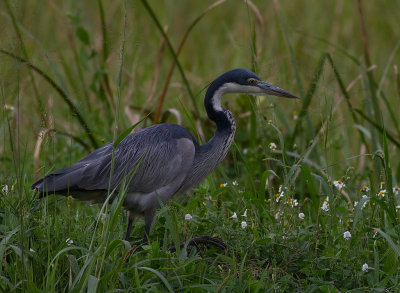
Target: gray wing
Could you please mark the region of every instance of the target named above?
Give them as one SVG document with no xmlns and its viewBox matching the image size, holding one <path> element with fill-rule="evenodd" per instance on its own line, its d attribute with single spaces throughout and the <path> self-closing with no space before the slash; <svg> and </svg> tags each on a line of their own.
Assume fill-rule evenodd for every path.
<svg viewBox="0 0 400 293">
<path fill-rule="evenodd" d="M 70 167 L 58 170 L 46 176 L 34 184 L 32 188 L 43 192 L 68 193 L 74 197 L 74 193 L 81 194 L 86 191 L 93 191 L 108 190 L 109 186 L 118 190 L 122 181 L 130 182 L 128 190 L 132 192 L 149 193 L 172 182 L 178 177 L 182 178 L 183 175 L 188 173 L 189 169 L 192 164 L 197 143 L 185 129 L 176 125 L 159 124 L 129 135 L 116 148 L 114 154 L 114 169 L 110 180 L 112 153 L 112 143 L 106 144 Z"/>
</svg>

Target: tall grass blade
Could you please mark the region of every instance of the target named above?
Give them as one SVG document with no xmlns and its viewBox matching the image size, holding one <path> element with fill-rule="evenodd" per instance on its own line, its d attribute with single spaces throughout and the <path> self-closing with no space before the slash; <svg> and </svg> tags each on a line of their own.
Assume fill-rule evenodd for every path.
<svg viewBox="0 0 400 293">
<path fill-rule="evenodd" d="M 379 234 L 385 238 L 388 243 L 389 247 L 396 253 L 399 258 L 400 256 L 400 247 L 394 243 L 394 242 L 390 236 L 379 228 L 374 228 Z"/>
<path fill-rule="evenodd" d="M 294 71 L 297 83 L 301 98 L 305 97 L 304 92 L 304 88 L 299 69 L 298 68 L 292 44 L 291 44 L 287 27 L 286 22 L 281 10 L 280 5 L 278 0 L 274 0 L 273 2 L 276 10 L 278 14 L 281 26 L 289 52 L 291 60 L 292 67 Z"/>
<path fill-rule="evenodd" d="M 28 52 L 27 51 L 21 32 L 14 14 L 9 2 L 9 0 L 5 0 L 6 6 L 6 7 L 11 18 L 14 29 L 17 35 L 20 47 L 23 55 L 25 59 L 29 60 Z M 38 103 L 39 109 L 39 114 L 41 118 L 41 121 L 44 126 L 47 126 L 48 122 L 44 114 L 45 113 L 45 109 L 44 105 L 41 100 L 40 97 L 36 84 L 34 76 L 30 70 L 29 72 L 30 79 L 32 86 L 33 90 L 36 101 Z"/>
<path fill-rule="evenodd" d="M 162 274 L 162 273 L 152 268 L 148 267 L 137 267 L 138 270 L 145 270 L 150 272 L 157 276 L 163 283 L 168 290 L 168 292 L 172 293 L 175 292 L 172 287 L 170 283 L 168 281 Z"/>
<path fill-rule="evenodd" d="M 154 12 L 148 3 L 147 0 L 142 0 L 142 2 L 151 17 L 155 23 L 158 29 L 163 36 L 167 43 L 169 49 L 179 70 L 180 73 L 186 88 L 190 96 L 194 106 L 195 111 L 197 116 L 199 116 L 199 111 L 194 98 L 195 98 L 192 92 L 189 84 L 187 80 L 186 76 L 180 63 L 178 59 L 178 57 L 169 39 Z"/>
<path fill-rule="evenodd" d="M 149 117 L 150 113 L 149 114 L 136 123 L 131 126 L 122 132 L 118 137 L 113 144 L 113 148 L 116 148 L 124 138 L 130 134 L 135 127 L 141 123 L 146 119 Z"/>
<path fill-rule="evenodd" d="M 189 26 L 185 32 L 183 37 L 176 52 L 176 60 L 182 50 L 184 45 L 192 30 L 199 21 L 210 11 L 226 1 L 227 0 L 219 0 L 212 4 L 192 22 Z M 153 124 L 158 123 L 161 113 L 162 106 L 164 102 L 169 86 L 173 71 L 175 67 L 178 64 L 175 59 L 171 66 L 167 78 L 164 84 L 163 90 L 160 96 L 156 112 L 153 120 Z M 193 97 L 192 97 L 197 117 L 199 116 L 199 112 L 197 108 L 196 109 L 196 104 Z M 166 35 L 163 29 L 164 34 Z"/>
<path fill-rule="evenodd" d="M 312 203 L 312 211 L 311 215 L 313 216 L 313 221 L 317 220 L 319 206 L 320 204 L 320 200 L 318 195 L 318 191 L 313 177 L 310 170 L 309 169 L 306 165 L 301 165 L 303 166 L 300 166 L 301 171 L 308 188 L 310 195 Z"/>
<path fill-rule="evenodd" d="M 40 69 L 25 59 L 5 50 L 0 49 L 0 53 L 2 53 L 11 57 L 18 61 L 27 65 L 33 70 L 44 78 L 57 92 L 70 109 L 72 115 L 76 117 L 84 130 L 94 148 L 98 148 L 98 144 L 96 140 L 93 135 L 91 130 L 83 117 L 80 113 L 78 109 L 72 101 L 68 96 L 54 80 L 53 80 L 45 73 Z"/>
<path fill-rule="evenodd" d="M 386 138 L 384 138 L 389 140 L 399 148 L 400 148 L 400 141 L 396 140 L 393 135 L 388 133 L 382 126 L 373 120 L 367 115 L 362 111 L 358 109 L 355 109 L 355 112 L 371 125 L 382 134 L 385 133 Z"/>
</svg>

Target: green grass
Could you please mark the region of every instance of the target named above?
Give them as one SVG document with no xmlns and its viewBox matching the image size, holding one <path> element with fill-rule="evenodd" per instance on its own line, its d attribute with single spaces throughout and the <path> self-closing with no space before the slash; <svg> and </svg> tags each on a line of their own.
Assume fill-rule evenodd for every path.
<svg viewBox="0 0 400 293">
<path fill-rule="evenodd" d="M 400 130 L 397 107 L 400 97 L 398 20 L 400 8 L 397 1 L 256 1 L 248 5 L 243 1 L 82 1 L 4 1 L 0 3 L 1 30 L 0 69 L 0 290 L 7 292 L 111 291 L 156 292 L 255 292 L 259 291 L 294 292 L 400 292 L 400 197 L 391 188 L 400 183 Z M 255 70 L 262 78 L 301 97 L 299 102 L 271 97 L 227 96 L 222 103 L 235 114 L 238 127 L 236 137 L 228 156 L 206 180 L 186 195 L 179 195 L 160 208 L 147 246 L 140 246 L 144 221 L 136 220 L 131 244 L 123 240 L 127 218 L 121 207 L 123 191 L 112 205 L 92 205 L 61 196 L 52 196 L 39 200 L 29 187 L 39 176 L 74 163 L 96 147 L 114 139 L 117 143 L 128 133 L 131 126 L 146 127 L 155 121 L 175 123 L 179 120 L 200 140 L 211 138 L 214 128 L 203 110 L 203 87 L 220 74 L 237 66 Z M 211 247 L 197 251 L 190 247 L 171 253 L 166 250 L 171 246 L 201 235 L 219 237 L 229 246 L 225 251 Z M 340 179 L 347 185 L 340 190 L 333 185 Z M 280 185 L 285 194 L 276 200 Z M 184 221 L 187 213 L 193 216 L 192 220 Z M 269 148 L 270 143 L 276 143 L 276 151 Z M 348 230 L 352 236 L 348 239 L 343 236 Z M 384 198 L 376 195 L 386 189 Z M 370 191 L 360 191 L 365 184 Z M 368 272 L 361 270 L 368 263 Z"/>
</svg>

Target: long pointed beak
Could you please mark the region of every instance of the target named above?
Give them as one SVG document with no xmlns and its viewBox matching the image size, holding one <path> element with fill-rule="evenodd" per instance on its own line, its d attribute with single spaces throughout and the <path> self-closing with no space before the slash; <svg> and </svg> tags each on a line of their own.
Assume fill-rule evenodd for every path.
<svg viewBox="0 0 400 293">
<path fill-rule="evenodd" d="M 295 98 L 297 99 L 298 97 L 280 88 L 270 84 L 266 82 L 261 81 L 256 85 L 264 91 L 265 94 L 289 98 Z"/>
</svg>

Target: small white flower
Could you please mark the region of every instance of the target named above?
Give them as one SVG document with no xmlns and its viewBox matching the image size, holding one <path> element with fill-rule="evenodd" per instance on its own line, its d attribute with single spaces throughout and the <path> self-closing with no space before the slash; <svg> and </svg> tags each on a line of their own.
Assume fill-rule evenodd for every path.
<svg viewBox="0 0 400 293">
<path fill-rule="evenodd" d="M 400 188 L 397 184 L 396 186 L 393 187 L 393 193 L 397 196 L 399 194 Z"/>
<path fill-rule="evenodd" d="M 289 199 L 288 202 L 291 206 L 292 208 L 296 206 L 298 206 L 298 202 L 297 199 Z"/>
<path fill-rule="evenodd" d="M 279 202 L 282 197 L 284 196 L 284 192 L 279 192 L 281 193 L 276 193 L 275 197 L 276 195 L 276 202 Z"/>
<path fill-rule="evenodd" d="M 329 204 L 329 199 L 328 195 L 325 199 L 321 208 L 323 211 L 328 212 L 330 207 Z"/>
<path fill-rule="evenodd" d="M 383 185 L 386 183 L 383 181 L 381 181 L 380 184 L 380 189 L 383 189 Z"/>
<path fill-rule="evenodd" d="M 247 217 L 247 208 L 242 216 L 244 217 Z"/>
<path fill-rule="evenodd" d="M 365 199 L 365 201 L 362 207 L 363 208 L 365 208 L 366 204 L 368 203 L 369 199 L 367 195 L 362 195 L 362 199 Z"/>
<path fill-rule="evenodd" d="M 362 208 L 364 208 L 369 200 L 368 196 L 366 195 L 362 195 L 362 199 L 365 199 L 365 201 Z"/>
<path fill-rule="evenodd" d="M 349 240 L 351 237 L 351 233 L 349 231 L 345 231 L 347 232 L 344 232 L 343 237 L 347 240 Z"/>
<path fill-rule="evenodd" d="M 278 220 L 280 217 L 280 213 L 278 210 L 275 215 L 275 219 Z"/>
<path fill-rule="evenodd" d="M 241 224 L 242 229 L 244 229 L 248 226 L 247 225 L 246 221 L 242 221 Z"/>
<path fill-rule="evenodd" d="M 35 251 L 31 248 L 28 250 L 33 253 L 35 253 Z"/>
<path fill-rule="evenodd" d="M 364 263 L 362 266 L 362 271 L 364 272 L 368 272 L 369 268 L 369 267 L 367 263 Z"/>
<path fill-rule="evenodd" d="M 371 189 L 367 186 L 365 185 L 364 184 L 360 190 L 362 192 L 367 192 Z"/>
<path fill-rule="evenodd" d="M 397 204 L 396 209 L 400 209 L 400 205 L 398 205 Z"/>
<path fill-rule="evenodd" d="M 385 188 L 384 190 L 380 190 L 378 194 L 377 195 L 378 197 L 383 198 L 385 197 L 386 192 Z"/>
<path fill-rule="evenodd" d="M 227 183 L 221 183 L 220 186 L 220 188 L 226 187 L 227 185 Z"/>
<path fill-rule="evenodd" d="M 296 120 L 298 119 L 298 115 L 296 110 L 295 109 L 292 113 L 293 115 L 293 119 Z"/>
<path fill-rule="evenodd" d="M 248 154 L 248 149 L 246 148 L 243 149 L 243 153 L 244 155 Z"/>
<path fill-rule="evenodd" d="M 343 181 L 339 179 L 339 180 L 333 182 L 334 186 L 340 190 L 344 187 L 346 186 L 344 182 Z"/>
<path fill-rule="evenodd" d="M 71 238 L 67 238 L 65 242 L 66 242 L 68 246 L 70 246 L 74 244 L 74 242 Z"/>
<path fill-rule="evenodd" d="M 9 192 L 9 188 L 8 185 L 3 185 L 2 190 L 3 193 L 7 194 Z"/>
<path fill-rule="evenodd" d="M 373 231 L 373 238 L 375 238 L 378 232 L 375 228 Z"/>
<path fill-rule="evenodd" d="M 185 217 L 185 221 L 189 221 L 193 219 L 192 218 L 191 214 L 186 214 Z"/>
<path fill-rule="evenodd" d="M 284 185 L 280 185 L 278 191 L 279 193 L 284 192 L 285 189 L 286 191 L 287 187 L 282 186 Z"/>
<path fill-rule="evenodd" d="M 232 216 L 231 217 L 231 218 L 236 219 L 238 218 L 236 212 L 234 212 Z"/>
<path fill-rule="evenodd" d="M 273 142 L 272 141 L 269 145 L 270 150 L 275 150 L 277 147 L 275 143 Z"/>
<path fill-rule="evenodd" d="M 305 216 L 305 214 L 303 213 L 299 213 L 298 216 L 301 220 L 304 220 Z"/>
<path fill-rule="evenodd" d="M 4 107 L 5 110 L 14 111 L 15 109 L 15 107 L 10 104 L 5 104 Z"/>
<path fill-rule="evenodd" d="M 354 206 L 355 208 L 358 204 L 358 201 L 354 201 Z"/>
<path fill-rule="evenodd" d="M 235 186 L 238 186 L 238 182 L 236 180 L 231 183 Z"/>
</svg>

